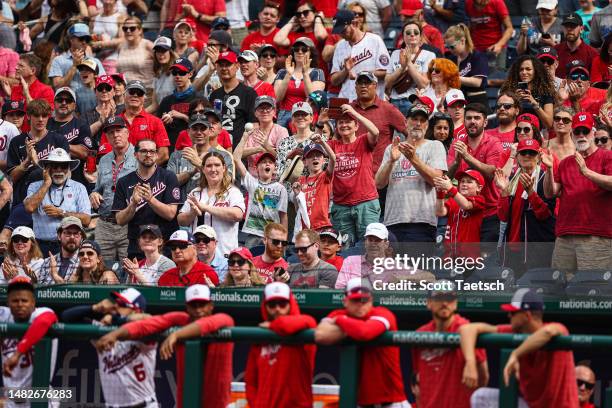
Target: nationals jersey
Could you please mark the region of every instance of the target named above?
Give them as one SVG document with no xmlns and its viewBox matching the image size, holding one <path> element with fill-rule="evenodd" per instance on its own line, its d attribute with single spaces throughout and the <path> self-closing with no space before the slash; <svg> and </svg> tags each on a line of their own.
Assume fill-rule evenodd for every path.
<svg viewBox="0 0 612 408">
<path fill-rule="evenodd" d="M 0 119 L 0 161 L 6 161 L 8 153 L 8 147 L 12 139 L 20 134 L 20 132 L 14 124 L 4 120 Z"/>
</svg>

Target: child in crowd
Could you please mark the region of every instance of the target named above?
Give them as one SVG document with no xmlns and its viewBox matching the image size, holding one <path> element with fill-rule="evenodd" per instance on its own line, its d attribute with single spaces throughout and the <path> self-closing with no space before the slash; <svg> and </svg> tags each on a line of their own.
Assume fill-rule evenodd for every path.
<svg viewBox="0 0 612 408">
<path fill-rule="evenodd" d="M 341 235 L 333 228 L 327 228 L 319 232 L 320 240 L 320 258 L 324 261 L 334 266 L 340 273 L 344 260 L 344 258 L 338 255 L 342 248 L 342 244 L 343 240 Z"/>
</svg>

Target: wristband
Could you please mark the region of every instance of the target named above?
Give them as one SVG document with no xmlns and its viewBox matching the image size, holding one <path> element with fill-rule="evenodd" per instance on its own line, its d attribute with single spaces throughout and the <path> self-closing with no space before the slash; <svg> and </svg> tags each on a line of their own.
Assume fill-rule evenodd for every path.
<svg viewBox="0 0 612 408">
<path fill-rule="evenodd" d="M 453 197 L 458 193 L 458 191 L 456 187 L 454 186 L 449 190 L 448 195 L 448 196 L 452 198 Z"/>
<path fill-rule="evenodd" d="M 445 199 L 446 197 L 446 192 L 442 191 L 437 191 L 437 199 Z"/>
</svg>

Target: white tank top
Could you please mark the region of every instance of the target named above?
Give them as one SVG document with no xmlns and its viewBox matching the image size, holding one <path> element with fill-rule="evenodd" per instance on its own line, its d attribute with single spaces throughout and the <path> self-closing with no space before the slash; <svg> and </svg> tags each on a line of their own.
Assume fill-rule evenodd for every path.
<svg viewBox="0 0 612 408">
<path fill-rule="evenodd" d="M 119 12 L 109 16 L 99 15 L 95 17 L 94 24 L 92 32 L 95 34 L 108 36 L 108 39 L 112 39 L 117 37 L 118 33 L 118 22 Z"/>
</svg>

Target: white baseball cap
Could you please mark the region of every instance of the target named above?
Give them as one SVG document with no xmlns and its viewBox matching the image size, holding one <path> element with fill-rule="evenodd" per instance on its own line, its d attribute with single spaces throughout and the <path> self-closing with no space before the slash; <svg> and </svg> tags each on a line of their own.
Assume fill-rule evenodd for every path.
<svg viewBox="0 0 612 408">
<path fill-rule="evenodd" d="M 279 282 L 274 282 L 266 285 L 264 291 L 264 298 L 266 302 L 277 299 L 290 300 L 290 290 L 289 286 L 285 283 Z"/>
<path fill-rule="evenodd" d="M 387 240 L 389 236 L 388 230 L 387 229 L 385 225 L 381 223 L 370 223 L 366 228 L 365 236 L 374 236 L 379 238 L 383 240 Z"/>
<path fill-rule="evenodd" d="M 458 89 L 451 89 L 446 93 L 445 100 L 446 106 L 451 106 L 455 103 L 459 101 L 461 101 L 465 103 L 466 101 L 465 97 L 462 91 Z"/>
<path fill-rule="evenodd" d="M 312 108 L 308 102 L 296 102 L 292 107 L 291 115 L 293 116 L 296 112 L 301 111 L 299 112 L 304 112 L 310 115 L 313 115 L 313 111 Z"/>
<path fill-rule="evenodd" d="M 557 6 L 559 1 L 555 0 L 539 0 L 536 6 L 536 11 L 537 9 L 541 9 L 554 10 Z"/>
<path fill-rule="evenodd" d="M 346 298 L 351 299 L 358 299 L 371 296 L 372 290 L 367 279 L 364 279 L 360 277 L 355 277 L 350 279 L 347 283 L 345 290 L 345 294 Z"/>
<path fill-rule="evenodd" d="M 137 289 L 133 288 L 128 288 L 118 292 L 111 292 L 111 296 L 116 302 L 122 306 L 141 311 L 144 311 L 146 308 L 146 300 L 142 294 Z"/>
<path fill-rule="evenodd" d="M 211 301 L 211 295 L 209 287 L 207 285 L 199 284 L 195 284 L 188 287 L 185 292 L 185 300 L 187 304 L 193 301 Z"/>
<path fill-rule="evenodd" d="M 216 232 L 211 226 L 204 224 L 198 226 L 195 230 L 193 234 L 195 237 L 195 234 L 202 234 L 209 238 L 217 240 L 217 236 Z"/>
<path fill-rule="evenodd" d="M 35 239 L 35 235 L 32 229 L 28 227 L 24 226 L 19 226 L 12 231 L 11 237 L 20 236 L 30 239 Z"/>
<path fill-rule="evenodd" d="M 170 244 L 172 242 L 178 242 L 182 243 L 193 244 L 194 242 L 193 237 L 188 231 L 182 230 L 176 230 L 170 237 L 166 243 L 166 244 Z"/>
</svg>

